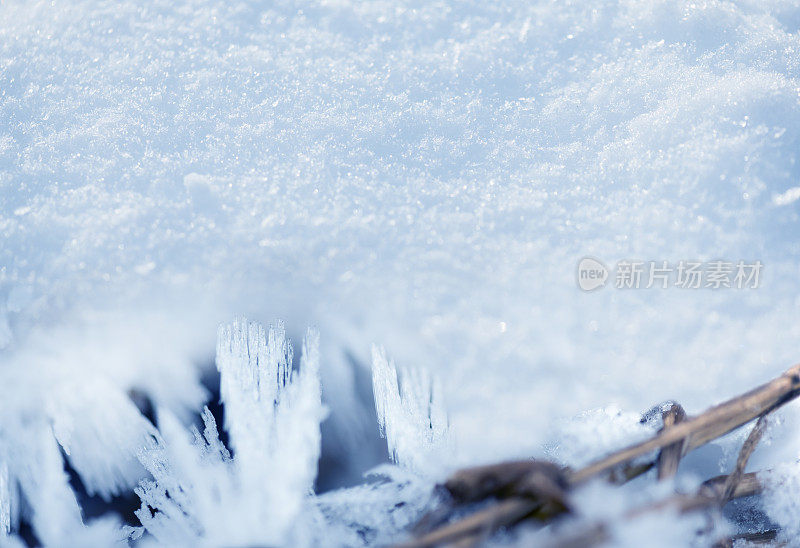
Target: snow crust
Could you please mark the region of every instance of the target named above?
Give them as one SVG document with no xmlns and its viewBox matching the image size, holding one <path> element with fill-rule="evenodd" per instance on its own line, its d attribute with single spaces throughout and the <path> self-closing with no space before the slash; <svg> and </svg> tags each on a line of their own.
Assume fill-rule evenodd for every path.
<svg viewBox="0 0 800 548">
<path fill-rule="evenodd" d="M 319 375 L 302 373 L 288 385 L 232 381 L 261 369 L 222 354 L 223 397 L 234 456 L 259 483 L 266 480 L 253 455 L 266 449 L 267 439 L 235 434 L 274 423 L 305 465 L 265 496 L 284 497 L 268 534 L 290 539 L 298 505 L 319 506 L 308 534 L 338 526 L 341 542 L 384 542 L 400 532 L 387 516 L 394 503 L 420 498 L 417 481 L 388 481 L 310 503 L 303 498 L 315 479 L 311 464 L 323 445 L 351 482 L 389 453 L 379 442 L 378 417 L 399 464 L 414 468 L 422 457 L 397 437 L 369 389 L 373 343 L 385 349 L 378 387 L 393 379 L 389 360 L 439 380 L 451 439 L 441 469 L 508 458 L 555 456 L 565 461 L 589 459 L 642 433 L 631 416 L 672 398 L 692 413 L 768 379 L 798 359 L 800 229 L 800 5 L 793 0 L 449 2 L 337 0 L 282 2 L 4 0 L 0 10 L 0 534 L 27 519 L 43 543 L 90 535 L 107 543 L 124 536 L 117 516 L 85 520 L 62 464 L 70 463 L 87 492 L 110 500 L 146 480 L 156 487 L 136 487 L 148 498 L 173 485 L 228 486 L 230 470 L 207 413 L 202 416 L 210 436 L 193 443 L 188 429 L 208 403 L 216 327 L 240 313 L 267 323 L 280 316 L 297 341 L 309 324 L 319 331 Z M 587 254 L 613 265 L 617 260 L 760 260 L 766 265 L 758 290 L 578 290 L 575 266 Z M 773 445 L 753 466 L 793 465 L 800 454 L 800 438 L 776 431 Z M 730 465 L 735 439 L 730 437 L 687 463 L 689 475 Z M 303 411 L 282 416 L 257 405 L 283 386 Z M 375 495 L 385 510 L 347 522 L 343 501 Z M 765 509 L 778 523 L 797 521 L 797 512 L 776 489 Z M 268 340 L 257 350 L 289 378 L 291 358 Z M 159 417 L 155 427 L 127 400 L 130 389 L 146 394 Z M 319 391 L 330 412 L 319 442 L 316 398 Z M 587 430 L 603 434 L 581 452 L 571 444 Z M 164 528 L 163 538 L 186 539 L 195 526 Z M 799 420 L 796 404 L 782 412 L 788 425 Z M 205 522 L 210 511 L 194 508 L 196 523 Z M 160 469 L 177 457 L 181 472 Z M 273 448 L 276 462 L 296 458 Z"/>
</svg>

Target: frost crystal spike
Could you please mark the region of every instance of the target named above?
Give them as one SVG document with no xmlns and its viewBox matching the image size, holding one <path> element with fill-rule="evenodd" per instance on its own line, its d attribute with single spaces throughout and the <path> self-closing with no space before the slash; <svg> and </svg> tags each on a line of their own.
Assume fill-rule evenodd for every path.
<svg viewBox="0 0 800 548">
<path fill-rule="evenodd" d="M 381 435 L 386 439 L 391 459 L 402 466 L 423 474 L 434 472 L 442 462 L 441 453 L 450 443 L 448 419 L 442 400 L 442 390 L 439 382 L 423 370 L 401 369 L 399 373 L 394 363 L 388 360 L 383 349 L 373 346 L 372 353 L 373 360 L 372 369 L 373 390 Z"/>
</svg>

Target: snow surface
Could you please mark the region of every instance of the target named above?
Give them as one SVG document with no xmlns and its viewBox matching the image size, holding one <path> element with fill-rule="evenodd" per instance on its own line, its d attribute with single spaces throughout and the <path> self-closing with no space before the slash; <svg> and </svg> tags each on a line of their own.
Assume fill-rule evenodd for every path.
<svg viewBox="0 0 800 548">
<path fill-rule="evenodd" d="M 4 0 L 0 6 L 0 458 L 0 529 L 16 527 L 21 513 L 44 543 L 85 534 L 109 539 L 121 530 L 112 515 L 87 530 L 61 462 L 63 453 L 89 493 L 108 498 L 128 492 L 146 475 L 136 454 L 152 440 L 153 426 L 124 396 L 131 390 L 144 394 L 178 439 L 209 400 L 217 326 L 242 313 L 267 323 L 281 317 L 295 341 L 313 324 L 320 333 L 319 361 L 322 398 L 331 412 L 322 427 L 321 455 L 335 470 L 330 486 L 357 483 L 363 471 L 389 458 L 378 429 L 369 382 L 373 343 L 398 365 L 428 372 L 441 381 L 452 445 L 443 468 L 518 456 L 557 456 L 564 463 L 577 463 L 643 434 L 635 418 L 656 403 L 673 398 L 692 413 L 774 376 L 798 359 L 800 228 L 800 4 L 795 1 L 523 1 L 481 2 L 357 1 L 276 2 Z M 603 290 L 586 294 L 575 286 L 575 266 L 587 254 L 613 265 L 617 260 L 762 260 L 763 286 L 756 290 Z M 754 456 L 754 468 L 794 462 L 800 454 L 797 405 L 791 405 L 769 449 Z M 713 445 L 689 463 L 692 473 L 729 468 L 735 457 L 733 438 Z M 360 487 L 376 497 L 421 500 L 414 485 L 392 481 Z M 766 506 L 773 520 L 785 526 L 798 522 L 798 511 L 776 493 Z M 368 542 L 383 542 L 394 533 L 380 515 L 360 518 Z M 596 432 L 598 443 L 578 446 L 579 432 Z M 6 477 L 26 493 L 23 505 Z"/>
</svg>

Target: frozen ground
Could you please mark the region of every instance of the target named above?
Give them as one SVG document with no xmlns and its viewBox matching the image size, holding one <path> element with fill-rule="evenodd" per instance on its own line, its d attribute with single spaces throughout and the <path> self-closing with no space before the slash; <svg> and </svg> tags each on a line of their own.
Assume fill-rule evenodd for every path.
<svg viewBox="0 0 800 548">
<path fill-rule="evenodd" d="M 280 317 L 298 347 L 308 324 L 319 330 L 322 397 L 330 411 L 321 431 L 326 483 L 352 485 L 366 469 L 388 459 L 379 439 L 369 379 L 373 342 L 399 365 L 430 372 L 439 380 L 450 423 L 449 450 L 429 464 L 432 469 L 513 457 L 546 456 L 574 464 L 637 436 L 637 414 L 664 399 L 679 400 L 690 414 L 771 377 L 799 359 L 800 328 L 800 5 L 796 1 L 430 2 L 347 1 L 297 2 L 28 2 L 5 0 L 0 5 L 0 436 L 0 522 L 2 526 L 4 481 L 25 483 L 4 469 L 57 471 L 61 460 L 51 427 L 89 490 L 128 493 L 146 473 L 134 465 L 152 427 L 122 401 L 132 388 L 180 424 L 197 418 L 213 387 L 217 326 L 240 314 L 268 323 Z M 576 288 L 575 267 L 585 254 L 605 260 L 760 260 L 765 266 L 758 290 L 620 290 L 609 287 L 587 294 Z M 796 405 L 753 466 L 794 461 L 800 454 Z M 39 538 L 58 538 L 45 495 L 21 508 Z M 689 465 L 700 475 L 731 465 L 730 449 L 722 442 Z M 785 526 L 800 521 L 800 511 L 775 496 L 768 502 L 772 518 Z M 409 496 L 365 490 L 362 500 Z M 113 538 L 114 523 L 91 530 Z"/>
</svg>

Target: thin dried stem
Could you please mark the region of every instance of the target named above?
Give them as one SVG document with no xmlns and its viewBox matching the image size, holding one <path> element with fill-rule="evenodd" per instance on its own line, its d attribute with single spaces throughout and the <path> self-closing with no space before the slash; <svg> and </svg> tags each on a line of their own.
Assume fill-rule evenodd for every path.
<svg viewBox="0 0 800 548">
<path fill-rule="evenodd" d="M 604 475 L 610 479 L 624 482 L 649 470 L 655 463 L 634 463 L 635 459 L 656 450 L 660 450 L 656 463 L 659 480 L 675 475 L 680 460 L 686 453 L 755 419 L 759 419 L 740 451 L 735 468 L 730 475 L 714 478 L 704 483 L 696 493 L 689 495 L 678 494 L 626 514 L 626 519 L 671 507 L 682 513 L 722 506 L 731 499 L 761 493 L 762 486 L 755 474 L 743 473 L 747 463 L 763 433 L 766 422 L 765 415 L 800 395 L 800 365 L 796 365 L 766 384 L 712 408 L 695 417 L 686 418 L 682 408 L 675 404 L 663 414 L 664 426 L 654 437 L 621 450 L 576 471 L 567 471 L 552 463 L 532 460 L 510 462 L 461 470 L 452 476 L 444 486 L 455 504 L 473 503 L 492 497 L 500 499 L 497 503 L 454 522 L 446 523 L 452 516 L 452 508 L 435 510 L 422 519 L 415 530 L 417 538 L 401 546 L 418 547 L 456 543 L 470 547 L 498 528 L 508 526 L 532 516 L 546 522 L 570 510 L 568 492 L 593 478 Z M 559 541 L 560 546 L 591 546 L 608 538 L 608 527 L 603 524 L 595 524 L 582 533 Z"/>
<path fill-rule="evenodd" d="M 409 542 L 398 545 L 398 548 L 421 548 L 456 542 L 465 538 L 493 531 L 499 528 L 515 523 L 536 510 L 541 504 L 532 500 L 519 498 L 512 498 L 500 502 L 483 510 L 477 512 L 459 521 L 444 526 Z"/>
<path fill-rule="evenodd" d="M 723 475 L 704 482 L 696 492 L 688 495 L 676 494 L 669 497 L 630 511 L 623 515 L 623 519 L 628 520 L 636 519 L 642 516 L 671 509 L 683 514 L 702 510 L 720 505 L 721 497 L 729 480 L 730 475 Z M 586 527 L 583 531 L 560 538 L 554 543 L 553 547 L 587 548 L 599 545 L 610 540 L 610 525 L 606 523 L 596 523 Z M 757 494 L 761 492 L 762 486 L 755 473 L 741 474 L 728 500 Z"/>
<path fill-rule="evenodd" d="M 734 469 L 727 479 L 720 497 L 720 506 L 729 501 L 737 486 L 743 474 L 750 457 L 755 449 L 762 436 L 767 424 L 767 416 L 765 415 L 760 417 L 748 436 L 741 449 Z"/>
<path fill-rule="evenodd" d="M 683 440 L 671 444 L 663 447 L 659 453 L 656 462 L 658 480 L 661 481 L 673 477 L 677 472 L 679 463 L 683 454 Z M 686 414 L 683 408 L 678 403 L 673 403 L 662 415 L 663 425 L 661 432 L 665 431 L 677 424 L 686 420 Z"/>
<path fill-rule="evenodd" d="M 769 545 L 774 547 L 787 546 L 786 542 L 777 542 L 779 530 L 775 529 L 768 530 L 754 533 L 744 533 L 735 535 L 716 542 L 712 548 L 733 548 L 737 543 L 737 541 L 742 541 L 748 545 Z"/>
<path fill-rule="evenodd" d="M 571 474 L 569 480 L 572 485 L 579 485 L 612 469 L 650 452 L 660 449 L 677 442 L 682 442 L 682 455 L 709 442 L 754 419 L 775 409 L 800 395 L 800 365 L 796 365 L 777 378 L 749 392 L 709 409 L 700 415 L 689 419 L 662 431 L 653 438 L 631 446 L 597 461 Z"/>
</svg>

